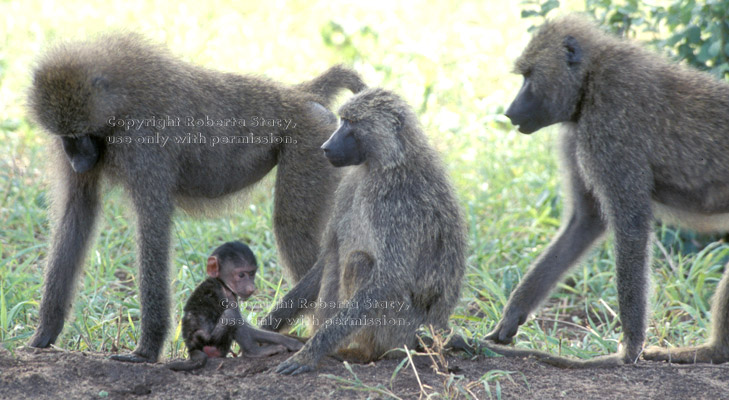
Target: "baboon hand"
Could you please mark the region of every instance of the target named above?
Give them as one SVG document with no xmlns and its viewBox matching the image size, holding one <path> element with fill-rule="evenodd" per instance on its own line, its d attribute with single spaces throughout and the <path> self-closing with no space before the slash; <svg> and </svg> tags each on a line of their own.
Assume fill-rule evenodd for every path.
<svg viewBox="0 0 729 400">
<path fill-rule="evenodd" d="M 495 341 L 493 342 L 505 344 L 511 343 L 518 330 L 518 328 L 526 319 L 526 315 L 522 315 L 520 311 L 513 312 L 507 309 L 504 315 L 493 330 L 485 336 L 485 339 Z"/>
<path fill-rule="evenodd" d="M 277 373 L 287 375 L 296 375 L 308 372 L 314 371 L 316 366 L 304 360 L 306 359 L 302 356 L 300 351 L 279 365 L 276 370 Z"/>
<path fill-rule="evenodd" d="M 36 331 L 29 343 L 29 346 L 37 348 L 45 348 L 50 347 L 50 345 L 54 343 L 59 333 L 52 333 L 40 326 Z"/>
</svg>

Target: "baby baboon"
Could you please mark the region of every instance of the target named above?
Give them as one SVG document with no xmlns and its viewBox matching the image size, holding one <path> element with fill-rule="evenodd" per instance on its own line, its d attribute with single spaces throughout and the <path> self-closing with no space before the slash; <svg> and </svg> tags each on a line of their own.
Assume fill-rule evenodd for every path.
<svg viewBox="0 0 729 400">
<path fill-rule="evenodd" d="M 208 357 L 225 357 L 234 339 L 240 346 L 244 355 L 250 357 L 263 357 L 287 351 L 296 351 L 302 347 L 302 343 L 296 339 L 272 332 L 262 331 L 253 327 L 242 318 L 238 309 L 239 301 L 245 301 L 255 290 L 255 275 L 257 268 L 255 256 L 247 245 L 237 241 L 226 243 L 217 248 L 207 260 L 207 272 L 209 277 L 198 286 L 188 300 L 184 308 L 184 316 L 182 320 L 182 334 L 191 360 L 172 362 L 167 365 L 170 369 L 178 371 L 187 371 L 204 367 Z M 270 344 L 259 346 L 258 342 Z"/>
<path fill-rule="evenodd" d="M 729 272 L 725 272 L 714 297 L 711 315 L 713 320 L 712 337 L 705 345 L 670 350 L 657 348 L 642 350 L 645 336 L 651 248 L 651 223 L 655 215 L 702 231 L 729 229 L 729 176 L 726 172 L 729 154 L 729 85 L 705 73 L 692 70 L 651 53 L 632 43 L 610 36 L 576 16 L 569 16 L 546 24 L 540 28 L 516 63 L 516 71 L 524 76 L 524 85 L 506 114 L 522 133 L 530 133 L 554 123 L 563 123 L 561 149 L 568 203 L 563 228 L 512 293 L 501 320 L 487 338 L 503 343 L 511 340 L 518 328 L 545 297 L 564 273 L 601 238 L 609 226 L 614 234 L 620 319 L 624 333 L 623 348 L 620 354 L 603 357 L 573 366 L 606 366 L 635 362 L 642 352 L 645 359 L 679 362 L 724 362 L 729 360 Z"/>
<path fill-rule="evenodd" d="M 416 331 L 422 323 L 444 329 L 458 299 L 465 267 L 465 226 L 458 203 L 439 156 L 429 145 L 413 111 L 399 96 L 381 89 L 371 89 L 356 95 L 340 108 L 341 126 L 322 147 L 331 164 L 339 167 L 350 166 L 336 191 L 334 210 L 323 236 L 321 253 L 315 265 L 265 320 L 267 328 L 273 329 L 305 309 L 314 309 L 313 328 L 317 331 L 301 350 L 278 367 L 277 372 L 292 375 L 313 370 L 321 358 L 336 351 L 345 358 L 366 361 L 377 359 L 390 349 L 406 345 L 413 349 L 416 343 Z"/>
<path fill-rule="evenodd" d="M 278 164 L 274 204 L 274 226 L 284 272 L 296 283 L 316 261 L 319 239 L 326 223 L 339 174 L 321 154 L 320 146 L 336 126 L 336 117 L 327 109 L 337 91 L 344 87 L 356 92 L 365 87 L 357 73 L 337 65 L 312 81 L 293 86 L 285 86 L 264 78 L 214 71 L 183 62 L 163 49 L 134 34 L 104 36 L 97 41 L 59 45 L 41 58 L 34 72 L 29 103 L 34 119 L 53 136 L 50 149 L 53 176 L 52 213 L 55 219 L 40 311 L 40 324 L 29 345 L 46 348 L 57 339 L 71 304 L 72 290 L 92 237 L 103 181 L 124 188 L 136 213 L 142 332 L 136 349 L 132 355 L 114 356 L 119 360 L 140 362 L 157 361 L 169 324 L 168 266 L 171 220 L 175 204 L 190 212 L 215 214 L 230 196 L 251 186 Z"/>
</svg>

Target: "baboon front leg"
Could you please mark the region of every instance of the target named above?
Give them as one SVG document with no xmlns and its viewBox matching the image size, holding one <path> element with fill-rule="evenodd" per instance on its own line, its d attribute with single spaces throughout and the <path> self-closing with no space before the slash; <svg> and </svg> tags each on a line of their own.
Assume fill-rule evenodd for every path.
<svg viewBox="0 0 729 400">
<path fill-rule="evenodd" d="M 712 325 L 712 337 L 710 341 L 703 345 L 669 349 L 653 346 L 645 349 L 643 355 L 646 360 L 665 361 L 688 364 L 693 363 L 723 363 L 729 361 L 729 265 L 725 270 L 723 277 L 717 288 L 713 299 L 711 311 Z"/>
<path fill-rule="evenodd" d="M 61 193 L 54 193 L 59 197 L 54 200 L 52 212 L 56 219 L 53 229 L 52 240 L 45 273 L 44 290 L 39 312 L 40 322 L 34 335 L 29 342 L 29 346 L 44 348 L 52 345 L 62 330 L 66 316 L 71 307 L 73 290 L 90 242 L 99 202 L 98 174 L 92 172 L 77 174 L 70 170 L 70 166 L 65 164 L 66 186 L 60 188 Z"/>
<path fill-rule="evenodd" d="M 129 355 L 115 355 L 110 358 L 120 361 L 131 362 L 156 362 L 162 349 L 170 321 L 170 309 L 168 271 L 169 263 L 170 228 L 173 208 L 171 201 L 166 195 L 159 193 L 155 196 L 145 195 L 135 195 L 133 199 L 137 214 L 137 253 L 139 269 L 140 306 L 141 310 L 141 333 L 136 349 Z"/>
<path fill-rule="evenodd" d="M 577 202 L 565 228 L 560 232 L 523 278 L 517 287 L 512 293 L 503 313 L 503 317 L 496 326 L 485 338 L 501 343 L 510 343 L 519 326 L 525 322 L 529 314 L 535 309 L 554 287 L 562 275 L 579 260 L 579 259 L 605 231 L 605 225 L 601 218 L 595 201 L 591 194 L 583 192 L 582 198 Z"/>
<path fill-rule="evenodd" d="M 251 326 L 244 320 L 237 328 L 235 334 L 235 341 L 240 345 L 243 356 L 252 358 L 265 357 L 276 354 L 282 353 L 287 351 L 287 347 L 282 344 L 271 344 L 260 346 L 258 344 L 258 339 L 265 337 L 269 339 L 274 339 L 270 336 L 265 336 L 265 334 L 272 335 L 276 335 L 286 339 L 295 340 L 273 332 L 266 332 L 258 330 Z M 269 340 L 268 343 L 275 343 L 275 340 Z M 301 343 L 296 341 L 300 349 Z"/>
<path fill-rule="evenodd" d="M 563 223 L 562 229 L 536 261 L 513 292 L 504 310 L 502 318 L 493 330 L 485 338 L 500 343 L 510 343 L 519 326 L 525 322 L 529 314 L 536 308 L 555 286 L 562 275 L 578 261 L 605 232 L 606 226 L 602 218 L 599 203 L 593 192 L 587 188 L 578 168 L 575 131 L 567 130 L 562 133 L 560 152 L 564 163 L 563 167 L 567 205 L 565 209 L 569 216 Z"/>
<path fill-rule="evenodd" d="M 276 306 L 260 323 L 261 328 L 272 331 L 277 331 L 286 326 L 290 326 L 292 321 L 300 311 L 302 302 L 308 303 L 316 299 L 319 293 L 324 265 L 324 259 L 318 261 L 315 265 Z"/>
<path fill-rule="evenodd" d="M 620 320 L 622 325 L 624 346 L 622 353 L 617 355 L 626 363 L 635 363 L 639 357 L 643 347 L 645 337 L 649 286 L 649 267 L 650 259 L 649 250 L 651 242 L 650 223 L 652 218 L 647 208 L 631 210 L 625 207 L 620 207 L 621 212 L 615 223 L 615 241 L 617 284 Z"/>
</svg>

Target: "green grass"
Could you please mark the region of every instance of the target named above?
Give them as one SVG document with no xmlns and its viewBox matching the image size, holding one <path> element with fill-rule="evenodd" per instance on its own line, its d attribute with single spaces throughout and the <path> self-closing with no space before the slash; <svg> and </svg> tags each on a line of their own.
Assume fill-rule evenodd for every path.
<svg viewBox="0 0 729 400">
<path fill-rule="evenodd" d="M 43 177 L 46 135 L 28 122 L 23 104 L 33 59 L 47 44 L 60 39 L 89 37 L 116 27 L 137 30 L 169 46 L 187 60 L 218 69 L 264 74 L 290 83 L 307 79 L 333 63 L 344 62 L 357 68 L 370 84 L 400 91 L 417 110 L 433 144 L 444 156 L 469 225 L 468 269 L 461 299 L 451 323 L 466 334 L 481 338 L 496 323 L 511 290 L 558 229 L 562 206 L 555 149 L 556 129 L 546 129 L 528 137 L 516 133 L 501 114 L 520 86 L 520 78 L 509 73 L 511 64 L 528 39 L 526 28 L 534 22 L 519 19 L 519 5 L 497 1 L 416 2 L 382 1 L 336 4 L 324 1 L 277 1 L 274 9 L 251 2 L 173 2 L 113 1 L 102 7 L 77 0 L 44 4 L 33 0 L 0 2 L 0 311 L 0 342 L 10 350 L 26 343 L 37 323 L 43 267 L 48 248 L 47 185 Z M 69 349 L 104 351 L 133 349 L 138 335 L 139 307 L 135 276 L 132 219 L 120 191 L 113 191 L 106 196 L 98 238 L 84 266 L 72 312 L 56 345 Z M 517 345 L 582 357 L 615 352 L 622 333 L 614 314 L 617 310 L 613 252 L 609 241 L 572 272 L 516 337 Z M 729 253 L 728 245 L 716 242 L 696 252 L 711 240 L 680 233 L 671 227 L 656 227 L 666 254 L 656 247 L 652 270 L 655 289 L 647 344 L 679 346 L 697 343 L 707 338 L 709 302 Z M 275 299 L 290 288 L 282 281 L 271 226 L 271 178 L 254 190 L 250 204 L 223 218 L 200 221 L 178 215 L 174 224 L 173 288 L 175 317 L 179 320 L 184 302 L 204 274 L 204 257 L 221 242 L 240 238 L 250 244 L 260 261 L 259 295 L 247 308 L 252 321 L 266 313 Z M 165 357 L 180 356 L 184 348 L 176 328 L 170 335 Z"/>
</svg>

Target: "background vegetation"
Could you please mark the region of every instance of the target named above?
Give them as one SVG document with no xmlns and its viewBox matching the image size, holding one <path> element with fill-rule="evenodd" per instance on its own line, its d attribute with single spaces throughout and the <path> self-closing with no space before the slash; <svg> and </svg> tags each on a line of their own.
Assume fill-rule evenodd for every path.
<svg viewBox="0 0 729 400">
<path fill-rule="evenodd" d="M 461 299 L 451 324 L 468 336 L 481 337 L 496 323 L 511 290 L 558 229 L 562 205 L 555 152 L 556 127 L 529 136 L 519 135 L 502 115 L 522 81 L 510 72 L 511 64 L 528 40 L 528 27 L 541 23 L 541 16 L 586 9 L 606 24 L 717 74 L 726 74 L 725 2 L 707 2 L 703 7 L 690 0 L 657 7 L 640 5 L 637 1 L 590 0 L 560 5 L 557 1 L 519 3 L 498 1 L 389 1 L 346 2 L 277 0 L 270 2 L 111 1 L 103 5 L 75 0 L 63 1 L 0 1 L 0 343 L 10 351 L 26 343 L 37 323 L 43 268 L 48 245 L 47 191 L 43 173 L 47 135 L 29 122 L 23 104 L 33 59 L 49 44 L 59 40 L 88 38 L 97 33 L 119 28 L 141 32 L 166 44 L 184 59 L 213 68 L 261 74 L 292 83 L 307 79 L 335 62 L 352 64 L 371 83 L 399 91 L 417 110 L 434 146 L 443 154 L 469 224 L 468 270 Z M 135 347 L 139 323 L 131 216 L 119 191 L 108 192 L 99 226 L 99 236 L 86 262 L 71 314 L 56 345 L 66 349 L 122 352 Z M 729 247 L 722 241 L 681 233 L 675 228 L 657 225 L 658 239 L 652 269 L 655 288 L 647 344 L 679 346 L 701 342 L 707 337 L 709 302 L 729 254 Z M 615 316 L 617 307 L 613 252 L 609 241 L 572 272 L 516 337 L 516 345 L 583 357 L 615 352 L 622 332 Z M 185 299 L 205 274 L 203 263 L 210 250 L 224 241 L 240 239 L 249 243 L 260 260 L 259 293 L 247 310 L 250 320 L 263 316 L 288 286 L 281 278 L 271 227 L 272 187 L 269 177 L 234 215 L 202 221 L 179 215 L 175 218 L 173 272 L 174 313 L 179 320 Z M 178 357 L 185 350 L 177 329 L 169 336 L 165 357 Z"/>
</svg>

